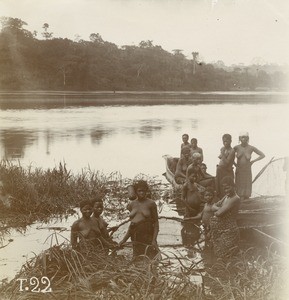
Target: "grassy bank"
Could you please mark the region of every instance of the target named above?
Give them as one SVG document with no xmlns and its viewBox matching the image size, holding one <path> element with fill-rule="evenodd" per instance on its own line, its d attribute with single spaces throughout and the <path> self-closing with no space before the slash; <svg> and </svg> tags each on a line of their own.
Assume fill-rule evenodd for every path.
<svg viewBox="0 0 289 300">
<path fill-rule="evenodd" d="M 162 260 L 132 262 L 122 255 L 111 255 L 107 257 L 94 253 L 93 257 L 85 258 L 71 249 L 68 245 L 59 245 L 51 248 L 40 255 L 27 262 L 17 276 L 9 283 L 3 284 L 0 290 L 3 299 L 118 299 L 138 299 L 142 300 L 153 299 L 204 299 L 208 300 L 223 299 L 250 299 L 254 300 L 275 299 L 281 300 L 289 299 L 286 290 L 286 279 L 289 274 L 282 258 L 275 253 L 270 252 L 260 255 L 253 248 L 241 253 L 238 257 L 227 261 L 220 261 L 201 270 L 193 261 L 190 265 L 184 266 L 184 257 L 174 256 L 180 263 L 179 268 L 172 268 L 170 261 L 162 252 Z M 37 284 L 34 282 L 44 277 L 49 279 L 49 289 L 46 293 L 40 292 L 47 288 L 47 280 L 40 283 L 32 293 L 31 289 Z M 199 276 L 203 279 L 203 284 L 196 284 L 193 280 L 193 276 Z M 20 278 L 29 280 L 20 286 Z"/>
<path fill-rule="evenodd" d="M 118 173 L 113 173 L 106 175 L 86 169 L 79 174 L 74 174 L 66 168 L 66 165 L 62 163 L 52 169 L 30 168 L 24 168 L 20 165 L 15 165 L 8 161 L 0 161 L 1 198 L 0 207 L 0 216 L 2 228 L 12 226 L 28 225 L 36 221 L 46 222 L 53 217 L 65 217 L 76 212 L 72 209 L 77 206 L 83 200 L 89 200 L 100 197 L 105 201 L 104 213 L 110 215 L 117 214 L 117 218 L 121 220 L 126 210 L 126 206 L 128 202 L 127 190 L 127 186 L 132 183 L 135 179 L 142 178 L 147 179 L 152 189 L 152 198 L 159 198 L 159 182 L 153 178 L 141 174 L 132 179 L 125 179 Z"/>
<path fill-rule="evenodd" d="M 248 299 L 257 300 L 274 299 L 283 300 L 288 299 L 286 279 L 289 275 L 287 263 L 285 258 L 274 252 L 255 249 L 243 249 L 236 258 L 226 261 L 219 261 L 212 263 L 210 258 L 206 257 L 206 253 L 202 253 L 202 267 L 187 256 L 182 255 L 177 251 L 168 256 L 161 248 L 161 260 L 132 263 L 126 252 L 117 251 L 108 256 L 94 253 L 94 257 L 86 258 L 71 249 L 69 243 L 55 245 L 27 262 L 11 282 L 2 282 L 0 289 L 1 299 L 129 299 L 138 299 L 142 300 L 153 299 L 203 299 L 207 300 L 224 299 Z M 127 185 L 132 183 L 134 179 L 141 178 L 148 180 L 151 190 L 151 198 L 156 199 L 172 196 L 167 189 L 166 196 L 159 181 L 141 174 L 133 179 L 124 179 L 117 173 L 106 175 L 85 170 L 80 174 L 74 174 L 66 168 L 65 164 L 60 164 L 55 168 L 46 170 L 40 169 L 25 168 L 3 160 L 0 164 L 0 170 L 2 186 L 2 195 L 7 201 L 1 202 L 2 227 L 19 226 L 21 220 L 24 227 L 31 222 L 48 220 L 52 217 L 64 217 L 71 214 L 80 201 L 97 197 L 103 197 L 105 205 L 105 219 L 110 220 L 121 220 L 126 218 L 126 206 L 128 202 Z M 40 291 L 48 286 L 46 281 L 41 282 L 41 278 L 49 278 L 51 290 L 46 293 Z M 202 279 L 202 284 L 196 284 L 193 279 L 196 275 Z M 22 291 L 19 279 L 26 279 Z M 30 291 L 36 284 L 39 279 L 39 285 L 34 292 Z M 127 253 L 131 254 L 132 250 L 128 244 Z M 172 264 L 173 260 L 178 262 L 178 266 Z M 28 281 L 29 289 L 25 290 Z"/>
</svg>

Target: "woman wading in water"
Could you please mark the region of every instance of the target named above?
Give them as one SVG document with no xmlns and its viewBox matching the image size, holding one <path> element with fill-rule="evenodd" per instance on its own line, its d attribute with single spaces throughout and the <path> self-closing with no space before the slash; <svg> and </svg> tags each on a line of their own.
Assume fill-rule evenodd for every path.
<svg viewBox="0 0 289 300">
<path fill-rule="evenodd" d="M 134 184 L 134 188 L 137 198 L 129 203 L 128 208 L 130 212 L 130 216 L 131 222 L 127 233 L 123 239 L 119 244 L 121 247 L 127 240 L 130 237 L 133 243 L 133 256 L 136 257 L 143 255 L 145 255 L 152 259 L 155 257 L 158 252 L 157 239 L 159 228 L 158 216 L 156 203 L 152 199 L 147 198 L 147 194 L 149 190 L 149 188 L 146 181 L 140 180 Z"/>
</svg>

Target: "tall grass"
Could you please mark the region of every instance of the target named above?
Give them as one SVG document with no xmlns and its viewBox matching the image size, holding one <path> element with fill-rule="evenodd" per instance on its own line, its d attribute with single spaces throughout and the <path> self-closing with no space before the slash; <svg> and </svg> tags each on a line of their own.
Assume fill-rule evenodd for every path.
<svg viewBox="0 0 289 300">
<path fill-rule="evenodd" d="M 95 253 L 92 257 L 88 258 L 72 250 L 69 244 L 61 244 L 52 247 L 26 263 L 22 268 L 14 280 L 1 286 L 0 291 L 1 299 L 131 299 L 145 300 L 150 299 L 218 299 L 287 300 L 289 296 L 286 280 L 289 276 L 288 267 L 283 257 L 271 251 L 265 253 L 257 253 L 255 248 L 241 252 L 239 256 L 227 261 L 218 261 L 202 270 L 187 258 L 189 267 L 184 267 L 182 256 L 174 255 L 174 259 L 179 260 L 181 266 L 173 268 L 169 257 L 162 253 L 163 260 L 148 261 L 133 263 L 124 255 L 113 255 L 105 256 Z M 75 175 L 68 171 L 65 164 L 60 163 L 58 167 L 46 170 L 29 168 L 25 169 L 19 165 L 15 165 L 3 160 L 0 164 L 0 174 L 3 185 L 3 193 L 11 195 L 11 207 L 1 207 L 2 217 L 10 214 L 12 222 L 26 224 L 38 220 L 45 221 L 54 216 L 64 216 L 73 212 L 73 208 L 77 206 L 80 201 L 100 197 L 104 198 L 106 218 L 120 220 L 126 218 L 126 206 L 128 202 L 127 191 L 127 186 L 137 179 L 146 179 L 151 187 L 151 198 L 156 199 L 163 197 L 174 198 L 174 195 L 162 190 L 160 182 L 155 178 L 151 178 L 142 174 L 133 179 L 123 179 L 120 174 L 116 173 L 105 175 L 87 170 Z M 19 292 L 19 283 L 16 278 L 29 278 L 46 276 L 52 281 L 52 292 L 47 294 L 27 292 Z M 197 285 L 191 280 L 193 275 L 200 275 L 203 279 L 203 286 Z M 2 223 L 1 232 L 10 226 Z"/>
<path fill-rule="evenodd" d="M 90 200 L 99 197 L 103 198 L 105 203 L 105 214 L 110 215 L 116 213 L 121 217 L 125 213 L 128 200 L 127 193 L 127 185 L 132 183 L 136 178 L 143 178 L 148 180 L 152 188 L 152 196 L 155 198 L 159 197 L 158 191 L 159 181 L 142 174 L 133 179 L 125 179 L 118 173 L 112 173 L 107 175 L 87 169 L 78 174 L 74 174 L 66 168 L 66 163 L 61 163 L 52 169 L 31 168 L 33 167 L 24 168 L 20 165 L 16 165 L 3 159 L 0 163 L 0 180 L 2 183 L 2 194 L 9 195 L 10 202 L 10 206 L 4 206 L 1 202 L 1 219 L 10 217 L 10 225 L 28 224 L 36 220 L 43 221 L 47 221 L 52 217 L 66 216 L 74 212 L 73 208 L 77 206 L 82 200 Z"/>
<path fill-rule="evenodd" d="M 258 250 L 255 248 L 250 248 L 241 252 L 238 256 L 226 261 L 218 261 L 209 269 L 204 277 L 205 284 L 209 287 L 215 298 L 213 299 L 244 299 L 261 300 L 274 299 L 278 300 L 285 299 L 289 299 L 289 292 L 287 278 L 288 280 L 289 272 L 287 258 L 283 257 L 267 248 L 267 249 Z"/>
<path fill-rule="evenodd" d="M 115 255 L 105 256 L 99 253 L 95 253 L 88 258 L 83 256 L 71 249 L 68 245 L 62 244 L 51 248 L 26 263 L 15 279 L 8 284 L 3 286 L 0 290 L 1 295 L 15 299 L 19 298 L 24 299 L 49 299 L 48 296 L 52 299 L 138 299 L 142 300 L 151 299 L 193 299 L 201 299 L 201 289 L 189 280 L 189 275 L 180 272 L 178 273 L 170 271 L 168 265 L 163 265 L 156 260 L 151 261 L 144 259 L 133 262 L 122 256 Z M 52 281 L 52 292 L 44 295 L 40 293 L 24 292 L 19 292 L 19 283 L 18 278 L 30 278 L 33 276 L 40 278 L 45 275 Z"/>
<path fill-rule="evenodd" d="M 133 263 L 124 256 L 113 254 L 106 256 L 99 253 L 95 253 L 89 257 L 85 257 L 71 249 L 68 245 L 62 244 L 54 246 L 27 262 L 23 267 L 15 279 L 0 288 L 0 294 L 9 299 L 118 299 L 138 299 L 142 300 L 153 299 L 198 299 L 213 300 L 217 299 L 260 300 L 274 299 L 287 300 L 289 296 L 286 292 L 288 273 L 288 269 L 282 258 L 275 253 L 268 251 L 266 255 L 259 255 L 253 248 L 243 252 L 238 256 L 227 261 L 218 261 L 204 270 L 200 270 L 192 261 L 191 267 L 185 268 L 181 266 L 173 267 L 162 252 L 163 259 L 149 261 L 144 259 Z M 19 291 L 19 283 L 18 278 L 29 278 L 33 276 L 37 277 L 46 276 L 51 280 L 52 292 L 45 294 Z M 196 285 L 192 279 L 192 275 L 203 276 L 203 285 Z M 184 257 L 174 257 L 182 261 Z"/>
</svg>

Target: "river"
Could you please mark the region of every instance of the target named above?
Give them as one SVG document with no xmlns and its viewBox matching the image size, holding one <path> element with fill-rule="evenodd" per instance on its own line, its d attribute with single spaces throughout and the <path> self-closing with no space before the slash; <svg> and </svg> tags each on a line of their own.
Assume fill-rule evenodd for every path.
<svg viewBox="0 0 289 300">
<path fill-rule="evenodd" d="M 60 162 L 66 162 L 68 169 L 78 172 L 87 167 L 107 173 L 118 171 L 125 177 L 133 177 L 140 173 L 156 176 L 162 175 L 164 168 L 163 154 L 178 156 L 180 152 L 181 137 L 183 133 L 188 133 L 191 138 L 198 138 L 198 145 L 204 150 L 204 160 L 207 165 L 209 173 L 214 174 L 219 152 L 222 142 L 221 138 L 224 133 L 231 133 L 234 145 L 238 143 L 238 135 L 240 131 L 248 131 L 250 135 L 250 143 L 265 153 L 267 162 L 271 157 L 287 156 L 289 147 L 288 117 L 289 93 L 235 93 L 213 94 L 216 98 L 211 98 L 213 93 L 187 95 L 169 94 L 153 96 L 144 94 L 121 95 L 115 102 L 115 94 L 102 96 L 87 94 L 53 95 L 44 93 L 12 94 L 1 93 L 0 101 L 0 157 L 20 162 L 24 166 L 30 166 L 46 168 L 56 166 Z M 253 167 L 253 174 L 264 164 L 258 161 Z"/>
<path fill-rule="evenodd" d="M 191 138 L 195 137 L 204 152 L 204 161 L 208 167 L 208 172 L 214 175 L 222 142 L 221 136 L 225 133 L 231 133 L 234 145 L 238 143 L 238 135 L 240 131 L 248 131 L 250 135 L 250 143 L 265 153 L 267 158 L 253 165 L 254 174 L 273 157 L 280 157 L 288 155 L 289 143 L 288 93 L 207 93 L 199 94 L 175 93 L 155 94 L 137 93 L 120 94 L 34 93 L 0 93 L 0 159 L 8 159 L 25 166 L 48 168 L 56 166 L 61 162 L 66 162 L 67 168 L 76 173 L 87 168 L 105 173 L 120 172 L 122 176 L 132 178 L 140 173 L 161 178 L 165 168 L 163 154 L 179 156 L 182 133 L 188 133 Z M 10 278 L 27 258 L 33 255 L 31 248 L 36 253 L 50 246 L 51 239 L 46 238 L 52 233 L 45 229 L 36 229 L 42 224 L 34 224 L 25 234 L 13 231 L 2 241 L 5 246 L 1 251 L 1 279 Z M 63 235 L 69 239 L 69 231 L 64 231 Z M 49 226 L 62 226 L 62 223 L 53 224 Z M 64 226 L 69 230 L 67 221 Z M 70 219 L 71 224 L 76 216 Z"/>
</svg>

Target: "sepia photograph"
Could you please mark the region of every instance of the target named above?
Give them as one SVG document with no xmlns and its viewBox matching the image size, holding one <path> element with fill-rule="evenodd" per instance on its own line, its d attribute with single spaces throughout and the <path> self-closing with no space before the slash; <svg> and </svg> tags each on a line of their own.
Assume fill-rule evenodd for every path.
<svg viewBox="0 0 289 300">
<path fill-rule="evenodd" d="M 289 176 L 289 2 L 285 0 L 45 0 L 0 0 L 0 300 L 93 299 L 116 300 L 135 299 L 139 300 L 220 299 L 289 300 Z"/>
</svg>

